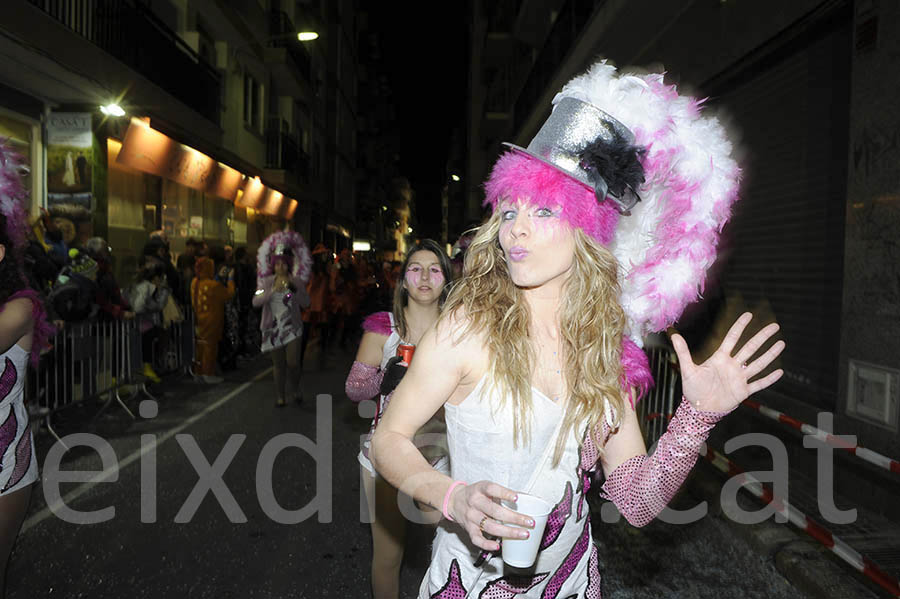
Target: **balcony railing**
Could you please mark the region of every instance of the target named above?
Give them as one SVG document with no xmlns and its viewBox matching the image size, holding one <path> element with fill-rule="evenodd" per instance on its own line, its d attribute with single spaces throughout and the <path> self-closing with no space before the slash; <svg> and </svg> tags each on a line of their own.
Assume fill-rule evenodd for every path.
<svg viewBox="0 0 900 599">
<path fill-rule="evenodd" d="M 270 35 L 273 39 L 269 43 L 270 47 L 276 47 L 285 48 L 306 82 L 310 82 L 311 68 L 311 57 L 301 43 L 294 36 L 297 32 L 289 16 L 284 11 L 270 11 Z"/>
<path fill-rule="evenodd" d="M 298 182 L 307 182 L 309 177 L 309 156 L 302 150 L 295 134 L 290 133 L 286 123 L 277 117 L 269 121 L 266 131 L 266 168 L 284 170 L 294 175 Z"/>
<path fill-rule="evenodd" d="M 515 104 L 515 114 L 514 129 L 518 131 L 557 72 L 565 57 L 576 42 L 587 25 L 593 12 L 607 0 L 568 0 L 563 6 L 555 23 L 541 51 Z"/>
<path fill-rule="evenodd" d="M 219 122 L 221 81 L 218 72 L 204 61 L 145 6 L 132 0 L 28 0 L 32 4 L 130 67 L 215 123 Z"/>
</svg>

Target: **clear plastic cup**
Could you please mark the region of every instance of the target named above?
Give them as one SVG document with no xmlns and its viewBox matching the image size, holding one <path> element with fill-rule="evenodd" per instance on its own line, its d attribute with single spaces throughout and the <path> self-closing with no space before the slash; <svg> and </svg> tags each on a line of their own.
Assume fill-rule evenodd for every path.
<svg viewBox="0 0 900 599">
<path fill-rule="evenodd" d="M 503 538 L 501 544 L 501 553 L 503 561 L 508 565 L 518 568 L 530 568 L 535 562 L 549 514 L 553 508 L 552 504 L 536 496 L 520 493 L 516 501 L 502 501 L 503 506 L 532 518 L 535 524 L 532 529 L 525 528 L 530 532 L 528 539 Z M 515 524 L 505 523 L 508 527 L 523 528 Z"/>
</svg>

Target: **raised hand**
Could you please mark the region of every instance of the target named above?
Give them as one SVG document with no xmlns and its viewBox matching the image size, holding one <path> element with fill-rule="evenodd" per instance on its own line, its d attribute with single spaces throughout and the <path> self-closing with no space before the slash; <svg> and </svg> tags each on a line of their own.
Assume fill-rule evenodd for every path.
<svg viewBox="0 0 900 599">
<path fill-rule="evenodd" d="M 735 348 L 744 330 L 752 319 L 750 312 L 741 315 L 732 326 L 718 348 L 707 361 L 699 365 L 694 364 L 689 350 L 683 337 L 677 334 L 672 335 L 671 340 L 679 360 L 682 378 L 682 387 L 685 398 L 699 410 L 717 412 L 730 411 L 752 394 L 768 387 L 782 377 L 783 371 L 779 369 L 756 381 L 748 381 L 767 368 L 784 349 L 785 343 L 779 340 L 763 354 L 751 362 L 746 362 L 780 329 L 776 322 L 766 326 L 735 352 Z"/>
</svg>

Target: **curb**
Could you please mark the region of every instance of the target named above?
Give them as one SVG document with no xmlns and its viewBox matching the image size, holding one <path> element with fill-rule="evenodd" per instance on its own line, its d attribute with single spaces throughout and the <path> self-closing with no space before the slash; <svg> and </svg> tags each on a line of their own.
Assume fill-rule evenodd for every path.
<svg viewBox="0 0 900 599">
<path fill-rule="evenodd" d="M 710 502 L 709 516 L 718 518 L 731 531 L 746 542 L 757 552 L 773 562 L 777 571 L 795 588 L 811 599 L 846 599 L 850 597 L 861 599 L 879 599 L 890 596 L 876 585 L 863 577 L 839 560 L 829 551 L 789 524 L 778 524 L 772 517 L 759 524 L 748 525 L 739 523 L 726 516 L 720 502 L 723 475 L 704 460 L 700 460 L 687 483 L 686 490 Z M 748 511 L 759 510 L 761 504 L 746 493 L 738 496 L 738 504 Z"/>
</svg>

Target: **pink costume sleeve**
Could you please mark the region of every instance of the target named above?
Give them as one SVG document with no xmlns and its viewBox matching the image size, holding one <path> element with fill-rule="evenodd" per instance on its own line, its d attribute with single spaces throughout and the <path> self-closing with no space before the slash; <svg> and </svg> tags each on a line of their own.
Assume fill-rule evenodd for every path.
<svg viewBox="0 0 900 599">
<path fill-rule="evenodd" d="M 370 314 L 362 324 L 364 331 L 371 332 L 386 336 L 390 336 L 392 332 L 390 312 L 384 311 Z"/>
<path fill-rule="evenodd" d="M 345 390 L 348 397 L 354 402 L 360 402 L 378 396 L 383 376 L 383 372 L 379 367 L 366 364 L 358 361 L 354 361 L 345 383 Z"/>
<path fill-rule="evenodd" d="M 649 523 L 662 511 L 674 496 L 695 464 L 699 450 L 714 425 L 729 412 L 703 412 L 696 409 L 683 397 L 681 402 L 665 433 L 661 437 L 653 454 L 636 456 L 619 465 L 607 478 L 600 490 L 601 497 L 612 501 L 630 524 L 639 528 Z"/>
<path fill-rule="evenodd" d="M 354 402 L 359 402 L 378 397 L 384 373 L 379 367 L 362 363 L 358 361 L 354 361 L 345 383 L 345 390 L 348 397 Z M 364 320 L 363 325 L 364 331 L 387 336 L 391 336 L 391 319 L 389 311 L 373 313 Z"/>
</svg>

